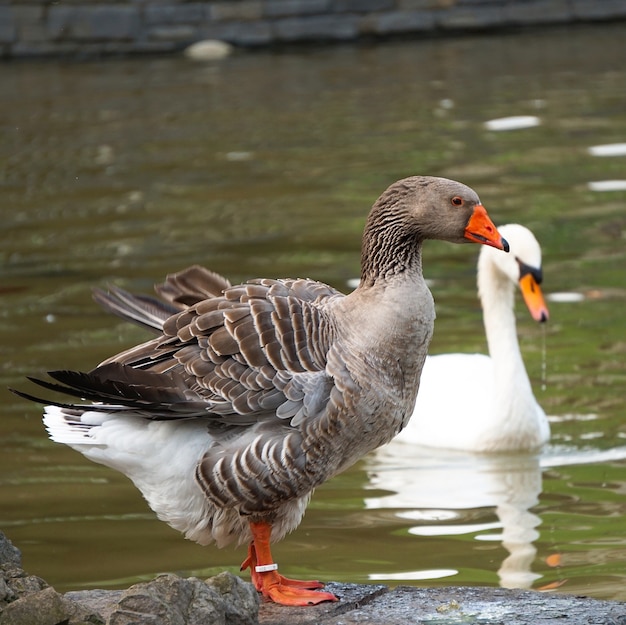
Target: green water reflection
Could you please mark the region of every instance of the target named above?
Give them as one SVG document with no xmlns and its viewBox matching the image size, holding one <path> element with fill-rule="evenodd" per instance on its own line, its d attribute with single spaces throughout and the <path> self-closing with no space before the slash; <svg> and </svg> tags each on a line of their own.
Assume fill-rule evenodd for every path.
<svg viewBox="0 0 626 625">
<path fill-rule="evenodd" d="M 198 261 L 236 281 L 253 276 L 311 276 L 343 289 L 358 273 L 360 237 L 366 210 L 392 180 L 418 173 L 455 177 L 475 187 L 496 223 L 518 221 L 533 229 L 544 249 L 545 291 L 582 293 L 580 303 L 550 303 L 552 317 L 546 329 L 546 389 L 541 391 L 542 331 L 518 308 L 521 348 L 539 400 L 553 418 L 553 442 L 542 458 L 481 459 L 414 452 L 391 460 L 373 456 L 318 490 L 301 528 L 276 547 L 276 558 L 289 575 L 360 582 L 370 580 L 428 585 L 500 584 L 503 577 L 531 587 L 558 586 L 561 591 L 625 599 L 626 547 L 624 543 L 625 439 L 626 330 L 622 306 L 626 301 L 626 191 L 592 192 L 588 182 L 626 179 L 626 156 L 593 157 L 588 146 L 626 142 L 626 25 L 606 25 L 492 36 L 239 54 L 216 66 L 165 58 L 82 64 L 20 63 L 0 65 L 0 185 L 1 245 L 0 386 L 22 385 L 23 376 L 54 367 L 85 368 L 145 336 L 139 329 L 121 325 L 90 302 L 90 287 L 112 281 L 136 291 L 147 290 L 167 273 Z M 0 526 L 24 553 L 24 566 L 62 590 L 86 586 L 117 586 L 167 570 L 206 575 L 228 568 L 236 573 L 244 552 L 197 547 L 155 519 L 126 479 L 46 440 L 38 409 L 0 390 Z M 438 315 L 432 352 L 485 350 L 483 332 L 474 286 L 476 247 L 429 243 L 424 253 L 425 273 L 432 280 Z M 534 115 L 542 121 L 537 127 L 507 132 L 487 131 L 483 122 L 508 115 Z M 479 476 L 467 488 L 460 475 Z"/>
</svg>

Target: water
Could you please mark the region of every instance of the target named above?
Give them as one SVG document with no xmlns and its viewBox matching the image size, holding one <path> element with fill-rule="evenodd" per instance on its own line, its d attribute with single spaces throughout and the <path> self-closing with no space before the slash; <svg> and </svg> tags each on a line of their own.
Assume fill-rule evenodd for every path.
<svg viewBox="0 0 626 625">
<path fill-rule="evenodd" d="M 287 575 L 358 582 L 375 581 L 424 585 L 500 585 L 540 588 L 625 600 L 626 548 L 624 541 L 626 331 L 621 307 L 626 300 L 626 193 L 617 186 L 589 184 L 626 179 L 626 160 L 617 148 L 597 156 L 589 147 L 622 144 L 626 139 L 626 24 L 512 34 L 239 54 L 215 66 L 165 58 L 78 64 L 20 63 L 0 65 L 0 186 L 1 244 L 0 387 L 25 387 L 24 376 L 59 367 L 88 369 L 107 356 L 145 338 L 144 333 L 102 313 L 90 299 L 90 287 L 112 281 L 134 291 L 147 291 L 167 273 L 198 261 L 236 281 L 253 276 L 310 276 L 342 289 L 358 274 L 360 236 L 367 208 L 392 180 L 415 173 L 450 176 L 476 187 L 496 223 L 518 221 L 533 229 L 544 249 L 545 292 L 553 295 L 545 336 L 518 304 L 518 328 L 525 361 L 540 403 L 551 416 L 553 439 L 543 454 L 488 458 L 413 449 L 372 456 L 318 490 L 300 528 L 275 548 L 275 557 Z M 95 586 L 117 587 L 167 571 L 207 576 L 225 569 L 237 572 L 245 550 L 200 548 L 155 519 L 128 480 L 45 438 L 38 408 L 0 390 L 0 527 L 23 552 L 25 567 L 62 590 Z M 474 286 L 476 247 L 428 242 L 423 258 L 437 303 L 438 318 L 431 352 L 483 351 L 485 341 Z M 507 131 L 487 130 L 486 121 L 514 116 L 539 118 L 539 125 Z"/>
</svg>

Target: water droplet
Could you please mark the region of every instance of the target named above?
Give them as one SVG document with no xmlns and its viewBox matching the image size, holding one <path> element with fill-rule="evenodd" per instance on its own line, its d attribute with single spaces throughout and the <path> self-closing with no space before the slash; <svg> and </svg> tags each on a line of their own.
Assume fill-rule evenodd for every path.
<svg viewBox="0 0 626 625">
<path fill-rule="evenodd" d="M 541 326 L 542 335 L 541 356 L 541 390 L 544 391 L 547 389 L 547 348 L 546 331 L 546 327 L 544 323 Z"/>
</svg>

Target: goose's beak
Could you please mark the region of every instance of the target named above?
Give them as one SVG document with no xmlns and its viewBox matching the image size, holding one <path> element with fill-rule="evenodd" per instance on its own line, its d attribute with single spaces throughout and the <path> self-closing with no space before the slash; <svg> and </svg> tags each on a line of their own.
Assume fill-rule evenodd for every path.
<svg viewBox="0 0 626 625">
<path fill-rule="evenodd" d="M 535 277 L 532 273 L 525 273 L 519 278 L 519 283 L 523 298 L 534 320 L 540 322 L 544 322 L 548 320 L 549 316 L 549 312 L 540 287 Z"/>
<path fill-rule="evenodd" d="M 507 252 L 509 251 L 509 245 L 507 241 L 501 237 L 496 227 L 491 220 L 486 210 L 482 204 L 477 204 L 466 226 L 464 236 L 467 240 L 478 243 L 494 247 Z"/>
</svg>

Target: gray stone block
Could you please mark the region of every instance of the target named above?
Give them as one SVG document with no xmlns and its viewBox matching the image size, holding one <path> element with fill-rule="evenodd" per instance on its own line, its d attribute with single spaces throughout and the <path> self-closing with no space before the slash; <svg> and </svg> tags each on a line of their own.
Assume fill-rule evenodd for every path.
<svg viewBox="0 0 626 625">
<path fill-rule="evenodd" d="M 278 40 L 283 41 L 339 40 L 348 40 L 356 38 L 359 32 L 357 16 L 348 14 L 334 16 L 328 15 L 294 18 L 285 18 L 274 23 L 274 32 Z"/>
<path fill-rule="evenodd" d="M 364 34 L 388 35 L 411 32 L 415 32 L 433 30 L 435 23 L 434 11 L 392 11 L 384 13 L 371 15 L 361 23 L 360 31 Z"/>
<path fill-rule="evenodd" d="M 408 10 L 410 11 L 417 10 L 444 9 L 457 4 L 457 0 L 397 0 L 397 10 Z"/>
<path fill-rule="evenodd" d="M 266 21 L 241 21 L 237 22 L 228 22 L 210 23 L 201 29 L 201 33 L 199 39 L 215 39 L 228 42 L 235 45 L 246 47 L 251 46 L 253 47 L 271 44 L 275 39 L 270 22 Z"/>
<path fill-rule="evenodd" d="M 243 20 L 260 20 L 263 16 L 263 2 L 255 0 L 245 0 L 237 2 L 223 2 L 211 3 L 209 6 L 209 15 L 211 19 L 216 21 Z"/>
<path fill-rule="evenodd" d="M 165 24 L 169 25 L 174 24 L 197 24 L 202 23 L 209 18 L 209 7 L 207 3 L 193 2 L 185 4 L 147 4 L 144 9 L 145 20 L 148 25 Z"/>
<path fill-rule="evenodd" d="M 522 24 L 560 23 L 571 21 L 572 15 L 569 3 L 565 0 L 541 0 L 521 3 L 512 3 L 503 7 L 503 12 L 507 23 Z"/>
<path fill-rule="evenodd" d="M 332 4 L 332 10 L 337 13 L 367 13 L 393 10 L 395 7 L 395 0 L 335 0 Z"/>
<path fill-rule="evenodd" d="M 49 8 L 48 13 L 47 32 L 52 39 L 87 40 L 128 40 L 137 37 L 139 33 L 139 8 L 135 6 L 130 6 L 106 4 L 104 5 L 73 7 L 65 5 L 54 5 Z"/>
<path fill-rule="evenodd" d="M 47 35 L 44 19 L 45 14 L 43 5 L 14 5 L 12 9 L 14 21 L 17 33 L 16 37 L 16 41 L 20 42 L 25 41 L 31 42 L 40 41 L 46 41 Z"/>
<path fill-rule="evenodd" d="M 245 46 L 260 46 L 284 41 L 350 40 L 362 35 L 382 35 L 443 29 L 448 30 L 496 29 L 500 26 L 625 19 L 626 15 L 626 0 L 147 0 L 0 0 L 0 56 L 54 56 L 106 54 L 177 50 L 183 43 L 205 38 L 215 38 Z"/>
<path fill-rule="evenodd" d="M 263 3 L 263 12 L 266 17 L 273 17 L 271 18 L 294 16 L 318 14 L 322 13 L 329 12 L 332 4 L 331 0 L 268 0 Z"/>
<path fill-rule="evenodd" d="M 92 58 L 139 55 L 140 54 L 154 54 L 171 53 L 183 48 L 185 44 L 180 42 L 155 40 L 151 41 L 142 40 L 138 41 L 123 41 L 103 41 L 92 43 L 84 43 L 78 44 L 78 50 L 73 56 L 87 59 Z"/>
<path fill-rule="evenodd" d="M 9 43 L 15 40 L 16 36 L 16 27 L 12 9 L 8 6 L 0 5 L 0 43 Z"/>
<path fill-rule="evenodd" d="M 453 29 L 466 30 L 490 27 L 505 23 L 505 16 L 501 6 L 465 6 L 463 7 L 455 7 L 445 10 L 439 11 L 436 16 L 436 24 L 443 29 Z"/>
<path fill-rule="evenodd" d="M 453 2 L 448 1 L 448 5 L 455 4 L 460 6 L 467 5 L 496 5 L 503 6 L 508 4 L 502 0 L 453 0 Z M 529 0 L 512 0 L 513 3 L 523 3 Z"/>
<path fill-rule="evenodd" d="M 623 0 L 571 0 L 570 5 L 573 18 L 581 20 L 607 20 L 615 18 L 626 17 L 626 2 Z"/>
<path fill-rule="evenodd" d="M 200 37 L 200 31 L 196 27 L 188 25 L 164 25 L 160 26 L 156 26 L 148 30 L 148 38 L 151 40 L 181 42 L 190 42 L 198 40 Z"/>
<path fill-rule="evenodd" d="M 11 47 L 11 56 L 19 58 L 65 57 L 78 56 L 83 46 L 75 42 L 66 42 L 45 40 L 47 41 L 17 41 Z"/>
</svg>

